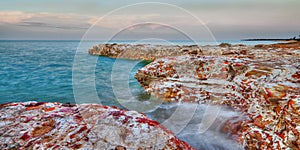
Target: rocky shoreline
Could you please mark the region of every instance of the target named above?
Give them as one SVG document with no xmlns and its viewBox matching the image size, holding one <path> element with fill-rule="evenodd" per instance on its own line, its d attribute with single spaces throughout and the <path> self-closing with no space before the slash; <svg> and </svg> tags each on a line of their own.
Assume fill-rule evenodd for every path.
<svg viewBox="0 0 300 150">
<path fill-rule="evenodd" d="M 262 61 L 248 61 L 241 59 L 233 59 L 218 57 L 196 56 L 182 56 L 178 57 L 170 57 L 158 60 L 140 70 L 136 75 L 139 82 L 144 86 L 146 91 L 169 102 L 209 103 L 228 106 L 235 110 L 243 112 L 251 119 L 238 123 L 233 124 L 240 124 L 239 131 L 234 131 L 235 138 L 247 147 L 256 148 L 270 148 L 274 149 L 288 147 L 293 148 L 298 147 L 299 131 L 300 120 L 298 113 L 300 106 L 299 99 L 300 95 L 299 86 L 299 78 L 300 74 L 299 70 L 294 63 L 289 64 L 287 63 L 281 65 L 274 62 Z M 265 143 L 259 143 L 264 139 L 261 137 L 269 137 Z M 227 130 L 232 133 L 236 128 Z"/>
<path fill-rule="evenodd" d="M 95 46 L 89 50 L 89 54 L 106 56 L 116 58 L 140 60 L 149 60 L 153 62 L 136 72 L 135 77 L 147 92 L 162 99 L 167 103 L 173 103 L 184 102 L 196 104 L 203 103 L 225 106 L 244 115 L 244 119 L 238 119 L 232 118 L 222 125 L 221 131 L 230 134 L 233 139 L 248 149 L 300 149 L 300 42 L 252 46 L 223 44 L 216 46 L 174 46 L 141 44 L 137 45 L 121 44 L 102 44 Z M 144 114 L 133 111 L 122 110 L 115 107 L 103 106 L 96 104 L 64 104 L 53 102 L 24 102 L 16 103 L 0 104 L 0 132 L 0 149 L 41 149 L 45 148 L 60 149 L 145 149 L 194 149 L 187 143 L 180 140 L 168 129 L 157 122 L 148 118 Z"/>
<path fill-rule="evenodd" d="M 231 133 L 233 138 L 247 148 L 252 149 L 300 149 L 300 116 L 299 118 L 300 103 L 300 42 L 286 43 L 266 45 L 259 45 L 253 46 L 222 44 L 218 46 L 205 46 L 188 50 L 183 50 L 189 46 L 161 46 L 112 44 L 100 45 L 89 50 L 90 54 L 97 55 L 103 55 L 115 58 L 138 59 L 155 60 L 145 67 L 139 70 L 135 76 L 147 92 L 163 99 L 168 102 L 208 103 L 227 106 L 246 115 L 247 119 L 240 121 L 229 120 L 222 129 L 224 132 Z M 132 50 L 138 54 L 131 54 Z M 151 47 L 150 51 L 146 50 Z M 137 55 L 142 52 L 141 56 Z M 156 54 L 148 54 L 154 52 Z M 168 50 L 173 48 L 173 51 Z"/>
<path fill-rule="evenodd" d="M 138 60 L 148 60 L 152 61 L 158 58 L 163 58 L 169 56 L 178 56 L 188 54 L 201 54 L 202 52 L 200 48 L 196 45 L 186 46 L 182 46 L 174 45 L 176 46 L 160 45 L 140 44 L 136 45 L 124 44 L 99 44 L 89 49 L 89 54 L 93 55 L 106 56 L 113 58 L 120 58 Z"/>
<path fill-rule="evenodd" d="M 169 130 L 164 127 L 157 122 L 148 118 L 143 114 L 133 111 L 121 110 L 115 107 L 102 106 L 97 104 L 66 104 L 46 102 L 25 102 L 21 103 L 0 104 L 0 149 L 114 149 L 118 150 L 131 149 L 194 149 L 186 143 L 180 140 Z"/>
</svg>

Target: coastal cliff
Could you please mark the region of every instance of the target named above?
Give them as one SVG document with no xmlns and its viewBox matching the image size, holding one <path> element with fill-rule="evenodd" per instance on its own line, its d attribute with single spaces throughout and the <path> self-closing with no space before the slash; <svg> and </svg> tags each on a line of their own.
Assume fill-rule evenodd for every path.
<svg viewBox="0 0 300 150">
<path fill-rule="evenodd" d="M 203 46 L 196 49 L 198 50 L 190 49 L 186 45 L 183 51 L 182 46 L 174 46 L 126 45 L 119 44 L 111 45 L 100 45 L 89 50 L 90 54 L 97 55 L 103 55 L 115 58 L 137 59 L 154 60 L 136 73 L 135 77 L 145 89 L 147 92 L 168 102 L 210 103 L 217 105 L 228 106 L 234 110 L 242 113 L 247 117 L 243 120 L 236 121 L 234 118 L 228 121 L 221 127 L 223 132 L 232 134 L 232 138 L 244 145 L 245 148 L 252 149 L 300 149 L 300 119 L 299 115 L 300 105 L 300 46 L 299 42 L 278 44 L 250 46 L 238 45 L 222 44 L 218 46 Z M 167 50 L 161 47 L 168 47 Z"/>
<path fill-rule="evenodd" d="M 143 114 L 133 111 L 121 110 L 115 107 L 102 106 L 97 104 L 69 104 L 37 102 L 25 102 L 19 103 L 0 104 L 0 115 L 0 149 L 115 149 L 119 150 L 130 149 L 193 149 L 186 143 L 175 137 L 173 133 L 155 121 L 149 119 Z"/>
<path fill-rule="evenodd" d="M 202 53 L 200 48 L 196 45 L 186 46 L 178 46 L 158 45 L 140 44 L 136 45 L 124 44 L 99 44 L 89 49 L 89 54 L 94 55 L 107 56 L 113 58 L 135 59 L 136 60 L 148 60 L 152 61 L 158 58 L 161 58 L 169 56 L 176 56 L 188 54 L 200 55 Z"/>
<path fill-rule="evenodd" d="M 168 102 L 211 103 L 212 104 L 228 106 L 233 109 L 242 113 L 249 118 L 238 122 L 228 121 L 223 128 L 227 133 L 232 133 L 234 139 L 251 149 L 262 149 L 269 148 L 273 149 L 292 148 L 299 148 L 300 130 L 300 119 L 299 115 L 300 105 L 300 79 L 299 62 L 291 62 L 264 60 L 258 60 L 254 61 L 249 59 L 203 56 L 181 56 L 177 57 L 169 57 L 157 60 L 138 71 L 135 76 L 147 92 L 163 99 Z"/>
</svg>

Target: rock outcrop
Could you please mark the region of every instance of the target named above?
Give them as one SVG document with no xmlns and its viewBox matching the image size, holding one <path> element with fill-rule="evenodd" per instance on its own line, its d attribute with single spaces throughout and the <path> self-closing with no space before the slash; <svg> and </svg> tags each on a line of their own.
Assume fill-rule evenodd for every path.
<svg viewBox="0 0 300 150">
<path fill-rule="evenodd" d="M 300 42 L 298 41 L 293 41 L 295 42 L 291 41 L 293 42 L 282 43 L 272 44 L 263 44 L 255 45 L 255 47 L 259 48 L 263 48 L 268 49 L 271 48 L 269 49 L 283 48 L 288 49 L 286 48 L 291 49 L 300 49 Z"/>
<path fill-rule="evenodd" d="M 231 108 L 244 113 L 249 118 L 240 122 L 229 121 L 223 126 L 223 131 L 232 133 L 234 139 L 240 142 L 246 147 L 250 149 L 300 149 L 300 143 L 300 72 L 299 49 L 284 49 L 280 48 L 274 49 L 240 49 L 232 47 L 221 49 L 220 53 L 209 50 L 202 49 L 205 55 L 210 51 L 216 55 L 196 56 L 184 56 L 168 57 L 156 60 L 138 71 L 135 77 L 148 92 L 169 102 L 176 102 L 209 103 L 230 106 Z"/>
<path fill-rule="evenodd" d="M 158 45 L 140 44 L 136 45 L 124 44 L 100 44 L 93 47 L 89 49 L 89 54 L 94 55 L 103 56 L 107 56 L 113 58 L 120 58 L 138 60 L 148 60 L 153 61 L 157 59 L 172 56 L 181 56 L 185 55 L 202 56 L 224 56 L 230 58 L 242 58 L 257 59 L 255 60 L 262 59 L 264 60 L 278 58 L 283 58 L 287 60 L 291 60 L 300 57 L 300 41 L 295 43 L 285 43 L 279 44 L 265 45 L 247 46 L 242 44 L 232 45 L 224 43 L 217 46 L 206 46 L 190 45 L 192 46 L 184 45 L 185 46 L 174 45 L 170 46 L 166 45 Z"/>
<path fill-rule="evenodd" d="M 76 105 L 70 104 L 35 102 L 26 102 L 22 103 L 0 104 L 0 149 L 87 149 L 160 149 L 193 149 L 186 143 L 175 137 L 173 133 L 155 121 L 149 119 L 143 114 L 133 111 L 121 110 L 115 107 L 101 106 L 97 104 L 84 104 Z"/>
<path fill-rule="evenodd" d="M 135 76 L 147 92 L 169 102 L 209 103 L 217 105 L 223 105 L 228 106 L 237 111 L 242 112 L 246 117 L 243 121 L 233 118 L 225 123 L 222 128 L 222 132 L 231 133 L 235 140 L 244 145 L 246 149 L 300 149 L 300 62 L 300 45 L 298 41 L 294 43 L 287 43 L 267 45 L 259 45 L 253 46 L 222 44 L 218 46 L 191 46 L 162 46 L 114 44 L 100 45 L 89 50 L 90 54 L 99 55 L 103 55 L 115 58 L 154 60 L 155 61 L 138 71 Z"/>
<path fill-rule="evenodd" d="M 139 45 L 121 44 L 100 44 L 89 49 L 89 54 L 94 55 L 99 55 L 106 56 L 114 58 L 135 59 L 138 60 L 150 60 L 152 61 L 158 58 L 161 58 L 169 56 L 176 56 L 188 54 L 195 55 L 199 55 L 202 53 L 200 48 L 196 45 L 186 46 L 176 46 L 160 45 L 138 44 Z"/>
</svg>

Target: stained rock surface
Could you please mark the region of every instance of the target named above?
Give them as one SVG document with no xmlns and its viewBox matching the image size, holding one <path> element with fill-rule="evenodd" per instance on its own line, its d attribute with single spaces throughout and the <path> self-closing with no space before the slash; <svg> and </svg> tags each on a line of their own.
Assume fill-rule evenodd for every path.
<svg viewBox="0 0 300 150">
<path fill-rule="evenodd" d="M 295 42 L 291 41 L 293 42 L 280 43 L 274 44 L 263 44 L 255 45 L 255 47 L 262 48 L 289 48 L 296 49 L 300 49 L 300 42 L 298 41 L 293 41 Z"/>
<path fill-rule="evenodd" d="M 298 42 L 266 45 L 259 45 L 253 46 L 222 44 L 218 46 L 168 46 L 139 44 L 141 45 L 113 44 L 99 45 L 90 49 L 89 53 L 93 55 L 103 55 L 115 58 L 154 60 L 154 62 L 139 70 L 135 76 L 147 92 L 163 99 L 168 102 L 209 103 L 219 105 L 225 105 L 231 107 L 233 110 L 244 113 L 247 118 L 242 121 L 233 118 L 223 125 L 222 132 L 231 133 L 233 138 L 249 149 L 300 149 L 300 117 L 299 113 L 300 107 L 300 43 Z"/>
<path fill-rule="evenodd" d="M 252 47 L 240 46 L 234 47 L 205 47 L 202 49 L 204 56 L 193 56 L 189 55 L 169 57 L 158 59 L 138 71 L 135 77 L 139 81 L 146 91 L 169 102 L 209 103 L 213 104 L 230 106 L 233 109 L 244 113 L 249 118 L 242 121 L 229 121 L 223 126 L 223 131 L 231 133 L 233 138 L 243 144 L 246 148 L 253 149 L 300 149 L 300 72 L 299 49 L 271 47 L 262 49 Z"/>
<path fill-rule="evenodd" d="M 155 121 L 149 119 L 143 114 L 133 111 L 121 110 L 115 107 L 101 106 L 97 104 L 83 104 L 77 105 L 56 103 L 32 102 L 17 103 L 0 104 L 0 149 L 82 149 L 193 149 L 186 143 L 175 137 L 173 133 Z"/>
<path fill-rule="evenodd" d="M 136 59 L 147 60 L 154 60 L 158 58 L 162 58 L 168 56 L 177 56 L 181 55 L 190 54 L 197 55 L 202 53 L 200 48 L 196 45 L 187 46 L 183 46 L 173 45 L 175 46 L 167 45 L 158 45 L 140 44 L 136 45 L 124 44 L 99 44 L 89 49 L 89 54 L 94 55 L 101 55 L 110 57 L 115 58 Z"/>
</svg>

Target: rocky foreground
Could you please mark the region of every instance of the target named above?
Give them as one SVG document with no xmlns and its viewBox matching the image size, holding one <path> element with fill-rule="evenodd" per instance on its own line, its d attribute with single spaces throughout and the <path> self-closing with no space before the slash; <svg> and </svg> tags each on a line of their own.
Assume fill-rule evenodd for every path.
<svg viewBox="0 0 300 150">
<path fill-rule="evenodd" d="M 205 46 L 200 48 L 184 46 L 162 46 L 136 45 L 100 45 L 89 50 L 90 54 L 103 55 L 116 58 L 139 59 L 154 60 L 154 62 L 139 70 L 135 76 L 147 92 L 163 99 L 168 102 L 212 103 L 212 104 L 229 106 L 235 110 L 244 113 L 248 118 L 241 121 L 229 121 L 223 126 L 222 131 L 232 134 L 232 137 L 249 149 L 300 149 L 300 46 L 300 42 L 279 44 L 251 46 L 223 44 L 219 46 Z M 142 52 L 141 56 L 137 55 Z M 149 51 L 146 50 L 150 47 Z"/>
<path fill-rule="evenodd" d="M 119 150 L 128 149 L 193 149 L 186 143 L 175 137 L 173 133 L 155 121 L 149 119 L 144 115 L 138 112 L 121 110 L 115 107 L 101 106 L 97 104 L 86 104 L 76 105 L 56 103 L 30 102 L 18 103 L 0 104 L 0 149 L 4 150 L 7 149 L 115 149 Z"/>
</svg>

